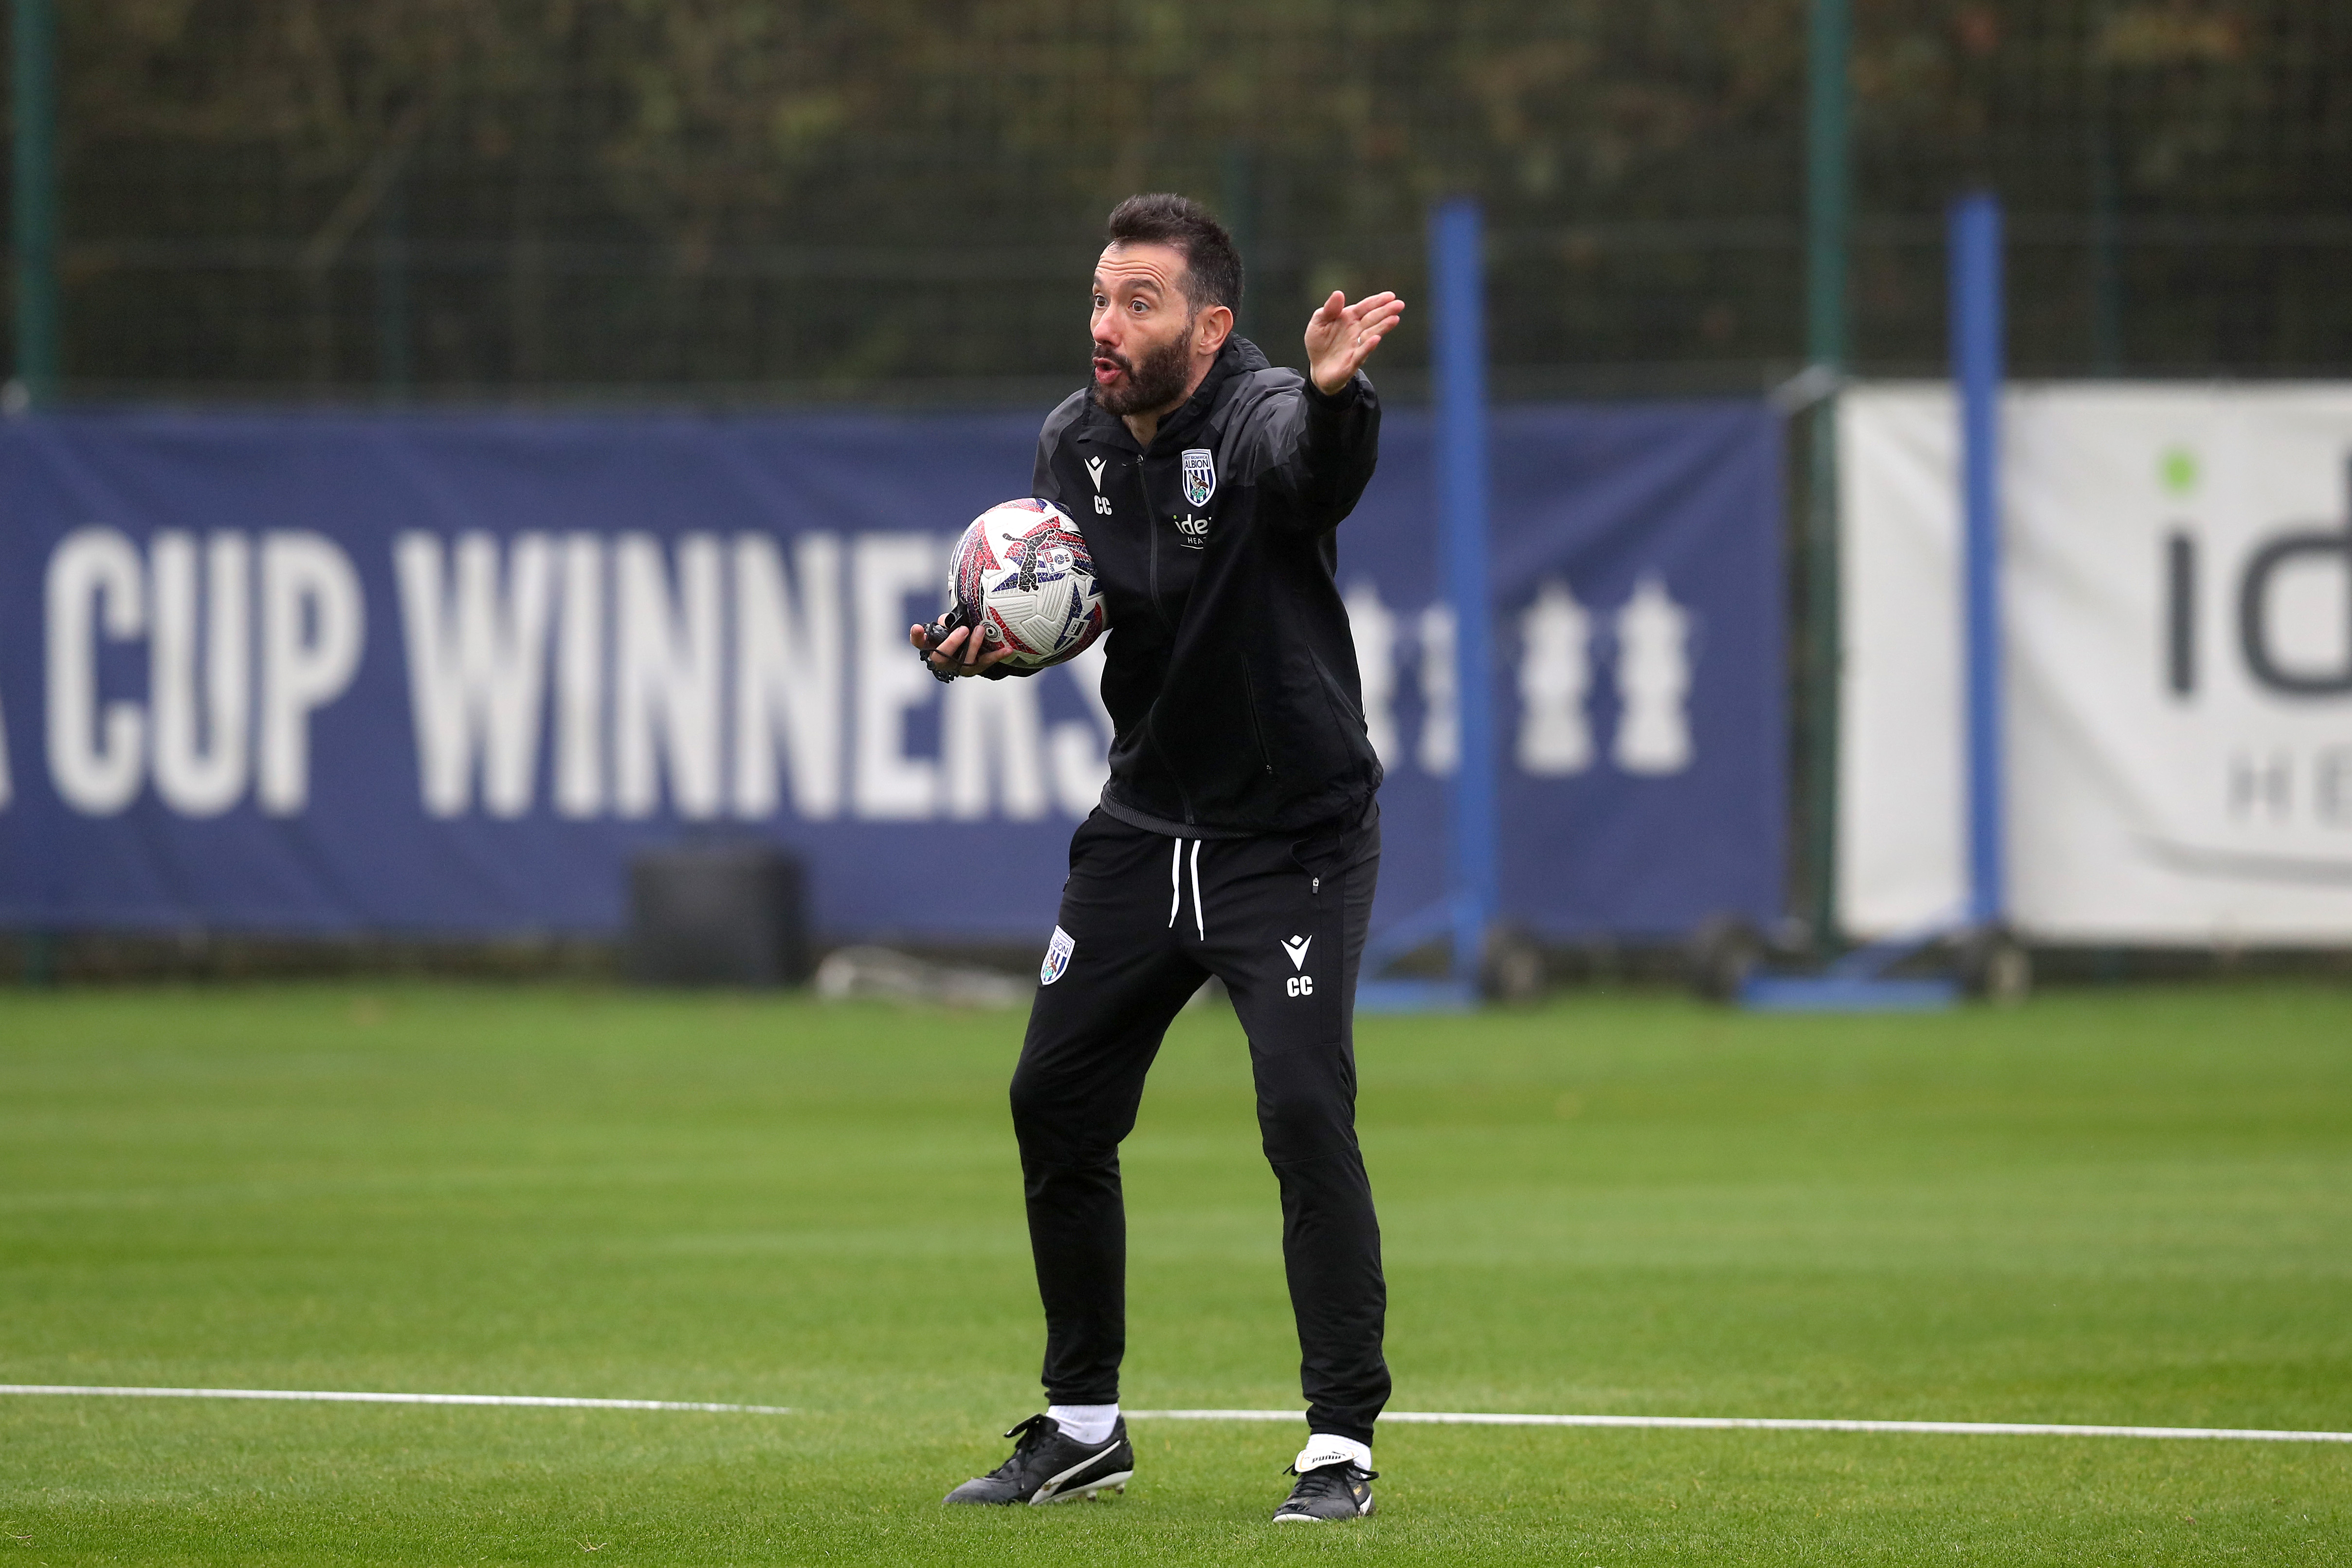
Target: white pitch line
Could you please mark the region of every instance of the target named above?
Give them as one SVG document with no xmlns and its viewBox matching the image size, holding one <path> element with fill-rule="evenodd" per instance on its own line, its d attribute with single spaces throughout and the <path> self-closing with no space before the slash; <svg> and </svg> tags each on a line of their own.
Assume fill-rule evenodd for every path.
<svg viewBox="0 0 2352 1568">
<path fill-rule="evenodd" d="M 1643 1428 L 1738 1429 L 1979 1436 L 2042 1436 L 2352 1444 L 2352 1432 L 2013 1423 L 1479 1413 L 1386 1412 L 1379 1419 L 1391 1424 Z M 793 1407 L 720 1403 L 526 1395 L 70 1385 L 0 1384 L 0 1394 L 224 1399 L 442 1405 L 489 1405 L 774 1415 L 799 1414 Z M 1301 1421 L 1305 1413 L 1296 1410 L 1173 1409 L 1124 1411 L 1129 1418 L 1208 1421 Z"/>
<path fill-rule="evenodd" d="M 2352 1444 L 2352 1432 L 2044 1424 L 1738 1417 L 1688 1417 L 1593 1415 L 1385 1412 L 1379 1418 L 1380 1423 L 1540 1426 L 1743 1429 L 1982 1436 L 2049 1436 Z M 1298 1410 L 1129 1410 L 1122 1413 L 1131 1419 L 1298 1421 L 1304 1416 Z"/>
<path fill-rule="evenodd" d="M 241 1399 L 249 1400 L 458 1405 L 494 1405 L 783 1415 L 795 1413 L 789 1407 L 733 1404 L 553 1396 L 331 1391 L 247 1390 L 239 1389 L 0 1384 L 0 1394 Z"/>
</svg>

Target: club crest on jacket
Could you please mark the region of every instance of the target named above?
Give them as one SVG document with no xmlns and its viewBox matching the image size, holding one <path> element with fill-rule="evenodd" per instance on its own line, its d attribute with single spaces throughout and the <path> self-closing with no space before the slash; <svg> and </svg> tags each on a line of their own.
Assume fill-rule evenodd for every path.
<svg viewBox="0 0 2352 1568">
<path fill-rule="evenodd" d="M 1213 495 L 1217 485 L 1212 450 L 1205 448 L 1185 449 L 1181 455 L 1185 499 L 1193 507 L 1205 506 Z"/>
<path fill-rule="evenodd" d="M 1048 986 L 1058 980 L 1066 970 L 1075 948 L 1075 941 L 1057 924 L 1054 930 L 1049 948 L 1041 966 L 1040 984 Z"/>
</svg>

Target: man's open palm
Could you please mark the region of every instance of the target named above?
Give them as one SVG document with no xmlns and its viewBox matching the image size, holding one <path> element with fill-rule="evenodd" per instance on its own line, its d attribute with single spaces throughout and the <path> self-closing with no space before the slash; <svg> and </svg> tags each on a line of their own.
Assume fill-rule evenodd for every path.
<svg viewBox="0 0 2352 1568">
<path fill-rule="evenodd" d="M 1304 335 L 1311 380 L 1325 394 L 1336 394 L 1341 389 L 1402 316 L 1405 304 L 1392 292 L 1380 292 L 1350 306 L 1342 293 L 1335 290 L 1311 318 Z"/>
</svg>

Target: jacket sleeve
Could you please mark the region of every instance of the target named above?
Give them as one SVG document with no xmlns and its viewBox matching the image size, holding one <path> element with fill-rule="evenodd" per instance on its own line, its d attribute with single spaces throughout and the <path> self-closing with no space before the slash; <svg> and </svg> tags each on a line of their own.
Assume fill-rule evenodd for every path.
<svg viewBox="0 0 2352 1568">
<path fill-rule="evenodd" d="M 1071 510 L 1062 500 L 1060 484 L 1052 466 L 1071 429 L 1084 411 L 1087 395 L 1082 391 L 1068 397 L 1051 413 L 1041 426 L 1033 471 L 1032 496 Z"/>
<path fill-rule="evenodd" d="M 1286 510 L 1295 525 L 1317 533 L 1335 527 L 1354 509 L 1376 466 L 1380 406 L 1370 380 L 1360 372 L 1336 395 L 1325 395 L 1310 382 L 1265 399 L 1253 416 L 1260 485 L 1288 503 Z"/>
<path fill-rule="evenodd" d="M 1050 425 L 1046 432 L 1041 433 L 1034 462 L 1031 494 L 1035 498 L 1060 505 L 1059 486 L 1051 465 L 1054 443 L 1054 434 Z"/>
</svg>

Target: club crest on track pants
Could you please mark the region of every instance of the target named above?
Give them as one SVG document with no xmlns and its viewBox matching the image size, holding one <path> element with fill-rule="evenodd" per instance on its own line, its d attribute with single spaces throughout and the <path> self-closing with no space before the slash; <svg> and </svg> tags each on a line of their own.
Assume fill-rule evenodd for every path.
<svg viewBox="0 0 2352 1568">
<path fill-rule="evenodd" d="M 1381 1350 L 1385 1299 L 1376 1215 L 1354 1131 L 1353 996 L 1381 854 L 1377 805 L 1358 817 L 1295 835 L 1220 839 L 1169 838 L 1096 811 L 1075 834 L 1055 945 L 1061 969 L 1037 993 L 1011 1093 L 1038 1282 L 1048 1327 L 1043 1383 L 1055 1404 L 1112 1404 L 1125 1342 L 1125 1226 L 1118 1152 L 1135 1119 L 1146 1076 L 1171 1021 L 1209 974 L 1223 980 L 1249 1040 L 1264 1149 L 1280 1184 L 1286 1269 L 1302 1350 L 1302 1381 L 1311 1429 L 1369 1443 L 1391 1385 Z"/>
</svg>

